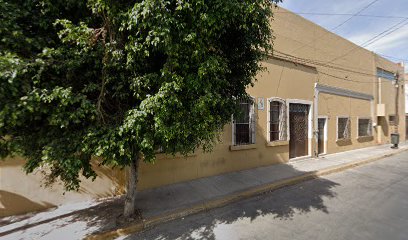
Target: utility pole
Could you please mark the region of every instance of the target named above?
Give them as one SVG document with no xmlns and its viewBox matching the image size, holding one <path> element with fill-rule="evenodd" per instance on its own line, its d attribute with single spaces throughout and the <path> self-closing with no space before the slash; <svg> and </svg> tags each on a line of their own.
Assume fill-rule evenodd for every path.
<svg viewBox="0 0 408 240">
<path fill-rule="evenodd" d="M 399 116 L 399 96 L 400 86 L 399 79 L 399 75 L 398 71 L 395 75 L 395 86 L 396 90 L 395 99 L 395 119 L 394 134 L 391 134 L 391 141 L 393 145 L 392 148 L 398 149 L 399 139 Z"/>
<path fill-rule="evenodd" d="M 395 75 L 396 85 L 395 83 L 396 91 L 395 108 L 396 117 L 395 122 L 395 133 L 398 133 L 399 121 L 399 97 L 400 85 L 399 78 L 399 74 L 398 71 Z"/>
</svg>

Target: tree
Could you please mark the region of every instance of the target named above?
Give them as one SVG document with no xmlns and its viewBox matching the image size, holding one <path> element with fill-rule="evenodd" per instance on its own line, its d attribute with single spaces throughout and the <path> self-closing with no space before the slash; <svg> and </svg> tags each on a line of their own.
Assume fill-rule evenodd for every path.
<svg viewBox="0 0 408 240">
<path fill-rule="evenodd" d="M 46 178 L 50 183 L 61 179 L 66 190 L 77 190 L 80 185 L 80 175 L 94 179 L 96 174 L 91 165 L 91 156 L 103 158 L 101 164 L 113 167 L 130 167 L 124 214 L 127 218 L 134 213 L 139 161 L 153 162 L 158 148 L 167 154 L 187 154 L 199 148 L 210 151 L 223 127 L 237 109 L 236 100 L 247 97 L 246 86 L 253 84 L 255 75 L 261 68 L 259 62 L 271 48 L 271 37 L 270 22 L 272 2 L 268 0 L 148 0 L 143 1 L 109 0 L 90 0 L 86 3 L 78 0 L 0 0 L 0 9 L 4 15 L 0 17 L 0 153 L 2 157 L 19 155 L 27 159 L 25 170 L 28 174 L 39 167 L 49 168 Z"/>
</svg>

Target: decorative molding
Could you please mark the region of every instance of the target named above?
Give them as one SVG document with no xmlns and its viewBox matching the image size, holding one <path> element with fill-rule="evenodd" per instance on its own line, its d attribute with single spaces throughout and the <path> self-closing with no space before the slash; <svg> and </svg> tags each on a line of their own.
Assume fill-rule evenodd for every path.
<svg viewBox="0 0 408 240">
<path fill-rule="evenodd" d="M 334 87 L 329 86 L 320 84 L 316 84 L 315 89 L 321 93 L 326 93 L 341 96 L 350 97 L 358 99 L 366 100 L 370 101 L 374 100 L 374 97 L 371 95 L 363 93 L 357 92 L 350 90 Z"/>
</svg>

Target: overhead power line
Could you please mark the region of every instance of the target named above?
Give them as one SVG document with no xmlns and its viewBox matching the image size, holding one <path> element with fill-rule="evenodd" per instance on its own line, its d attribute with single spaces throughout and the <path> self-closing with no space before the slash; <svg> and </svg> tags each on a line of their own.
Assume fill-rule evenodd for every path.
<svg viewBox="0 0 408 240">
<path fill-rule="evenodd" d="M 374 0 L 364 7 L 359 11 L 351 16 L 351 17 L 347 19 L 335 27 L 331 29 L 333 31 L 337 29 L 345 24 L 358 15 L 367 9 L 374 4 L 380 0 Z"/>
<path fill-rule="evenodd" d="M 339 24 L 338 25 L 331 29 L 331 31 L 333 31 L 337 29 L 342 26 L 356 16 L 360 14 L 374 4 L 380 0 L 373 0 L 375 1 L 371 1 L 368 5 L 365 6 L 357 12 L 355 13 L 349 18 Z M 304 45 L 297 48 L 292 51 L 291 52 L 291 53 L 295 52 L 312 43 L 318 39 L 319 39 L 330 33 L 331 32 L 324 32 L 324 33 L 314 38 L 313 39 L 313 40 L 305 44 Z"/>
<path fill-rule="evenodd" d="M 341 64 L 335 63 L 331 63 L 329 64 L 333 65 L 350 69 L 357 71 L 365 71 L 368 69 L 355 66 L 351 67 L 352 66 L 346 66 Z M 327 56 L 336 56 L 331 53 L 319 47 L 308 45 L 307 46 L 309 47 L 317 50 L 322 52 Z M 288 36 L 280 34 L 276 32 L 273 34 L 278 35 L 291 40 L 297 42 L 301 44 L 305 44 L 303 43 L 305 42 L 299 41 L 299 39 L 292 38 Z M 327 63 L 327 62 L 322 60 L 318 60 L 314 59 L 314 61 L 317 61 L 323 63 Z"/>
<path fill-rule="evenodd" d="M 400 19 L 407 18 L 402 16 L 397 16 L 379 15 L 359 14 L 355 15 L 356 14 L 346 13 L 325 13 L 299 12 L 275 12 L 275 14 L 288 14 L 292 13 L 300 15 L 306 15 L 325 16 L 352 16 L 359 17 L 376 18 L 395 19 Z"/>
<path fill-rule="evenodd" d="M 360 47 L 364 48 L 364 47 L 368 46 L 393 33 L 406 25 L 408 25 L 408 18 L 406 18 L 401 21 L 382 32 L 376 35 L 365 42 L 361 44 L 354 47 L 350 50 L 344 54 L 333 59 L 328 62 L 329 63 L 333 62 L 346 56 L 355 50 Z"/>
<path fill-rule="evenodd" d="M 353 73 L 361 75 L 370 76 L 377 76 L 373 74 L 374 73 L 358 71 L 347 68 L 347 66 L 336 65 L 334 64 L 329 64 L 325 62 L 311 59 L 303 58 L 295 56 L 276 50 L 274 50 L 274 56 L 291 60 L 296 61 L 303 64 L 319 66 L 333 69 L 345 72 Z"/>
<path fill-rule="evenodd" d="M 377 54 L 384 57 L 398 60 L 406 62 L 408 62 L 408 59 L 405 59 L 392 56 L 387 55 L 380 53 L 377 52 L 376 54 Z"/>
<path fill-rule="evenodd" d="M 367 72 L 362 72 L 356 71 L 349 69 L 348 70 L 346 66 L 341 67 L 316 60 L 298 57 L 276 50 L 274 50 L 273 57 L 291 62 L 305 65 L 310 66 L 319 66 L 339 71 L 344 72 L 360 75 L 368 77 L 375 77 L 376 80 L 379 77 L 375 74 L 374 74 Z M 355 80 L 345 77 L 341 77 L 319 70 L 317 74 L 321 74 L 335 78 L 350 82 L 359 83 L 371 84 L 374 83 L 379 83 L 386 80 L 368 81 L 361 81 Z"/>
<path fill-rule="evenodd" d="M 378 80 L 373 82 L 371 81 L 360 81 L 347 78 L 336 76 L 319 70 L 318 73 L 318 74 L 322 74 L 328 76 L 338 79 L 350 82 L 359 83 L 369 84 L 376 83 L 384 80 Z M 308 62 L 303 62 L 300 60 L 295 60 L 288 58 L 284 56 L 276 56 L 276 57 L 289 61 L 296 63 L 296 62 L 300 64 L 311 64 Z M 371 74 L 364 74 L 362 75 L 376 77 L 378 76 Z M 343 71 L 345 70 L 341 70 L 339 71 Z"/>
<path fill-rule="evenodd" d="M 382 33 L 378 34 L 371 39 L 362 44 L 363 47 L 370 45 L 375 42 L 389 35 L 398 30 L 404 26 L 408 24 L 408 18 L 405 18 L 405 19 L 395 25 L 387 30 L 383 31 Z"/>
<path fill-rule="evenodd" d="M 381 81 L 385 81 L 383 80 L 378 80 L 374 82 L 360 81 L 350 79 L 337 76 L 327 73 L 320 71 L 319 70 L 318 74 L 322 74 L 328 76 L 338 79 L 351 82 L 355 83 L 359 83 L 370 84 L 377 83 Z"/>
</svg>

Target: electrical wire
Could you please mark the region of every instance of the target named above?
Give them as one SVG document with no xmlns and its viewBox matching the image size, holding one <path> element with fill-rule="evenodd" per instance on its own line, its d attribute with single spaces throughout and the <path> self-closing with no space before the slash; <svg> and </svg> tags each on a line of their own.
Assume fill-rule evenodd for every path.
<svg viewBox="0 0 408 240">
<path fill-rule="evenodd" d="M 364 47 L 368 46 L 377 41 L 389 35 L 407 25 L 408 25 L 408 18 L 405 18 L 405 19 L 394 26 L 398 26 L 398 27 L 394 28 L 396 29 L 391 30 L 391 29 L 384 31 L 381 33 L 377 35 L 371 39 L 362 44 L 362 47 Z M 399 25 L 401 24 L 403 25 Z"/>
<path fill-rule="evenodd" d="M 396 16 L 378 15 L 360 14 L 354 15 L 356 14 L 344 13 L 325 13 L 299 12 L 274 12 L 274 14 L 288 14 L 292 13 L 300 15 L 306 15 L 325 16 L 352 16 L 359 17 L 376 18 L 395 19 L 402 19 L 407 17 L 400 16 Z"/>
<path fill-rule="evenodd" d="M 359 11 L 351 16 L 351 17 L 347 19 L 335 27 L 331 29 L 333 31 L 337 29 L 345 24 L 355 17 L 359 14 L 361 13 L 380 0 L 374 0 L 364 7 Z"/>
<path fill-rule="evenodd" d="M 338 79 L 351 82 L 358 83 L 373 84 L 373 83 L 374 82 L 369 81 L 371 82 L 365 81 L 359 81 L 346 78 L 344 78 L 330 74 L 325 72 L 319 71 L 318 74 L 322 74 L 328 76 Z M 379 81 L 375 81 L 374 83 L 376 83 L 381 82 Z"/>
<path fill-rule="evenodd" d="M 341 67 L 329 64 L 326 63 L 321 61 L 304 58 L 294 56 L 277 50 L 275 50 L 273 51 L 279 54 L 274 54 L 274 56 L 281 57 L 282 57 L 293 60 L 297 60 L 304 63 L 308 63 L 314 65 L 325 67 L 341 71 L 353 73 L 368 76 L 376 76 L 371 73 L 367 72 L 362 72 L 349 69 L 345 68 L 346 67 Z"/>
<path fill-rule="evenodd" d="M 397 57 L 391 56 L 376 52 L 376 54 L 377 54 L 384 57 L 389 58 L 390 58 L 403 61 L 406 62 L 408 62 L 408 59 L 399 58 Z"/>
<path fill-rule="evenodd" d="M 391 34 L 404 26 L 408 24 L 408 18 L 406 18 L 401 21 L 384 31 L 371 38 L 362 44 L 354 47 L 344 54 L 333 59 L 327 62 L 327 63 L 331 63 L 346 56 L 358 48 L 363 48 L 374 43 L 375 42 Z"/>
<path fill-rule="evenodd" d="M 339 24 L 330 30 L 333 31 L 337 29 L 342 26 L 356 16 L 367 9 L 368 8 L 380 0 L 373 0 L 375 1 L 371 1 L 368 5 L 365 6 L 360 10 L 354 14 L 349 18 Z M 321 35 L 314 38 L 313 39 L 312 41 L 307 43 L 302 46 L 291 51 L 291 53 L 295 52 L 301 49 L 307 45 L 312 43 L 326 35 L 332 32 L 329 31 L 327 32 L 325 32 Z"/>
<path fill-rule="evenodd" d="M 332 68 L 336 70 L 360 74 L 365 75 L 363 76 L 376 77 L 376 78 L 379 76 L 372 74 L 353 71 L 350 71 L 346 69 L 342 68 L 337 68 L 337 67 L 319 63 L 305 59 L 297 57 L 290 57 L 291 55 L 283 53 L 279 51 L 275 50 L 274 52 L 282 53 L 280 54 L 274 54 L 273 57 L 274 57 L 288 61 L 305 65 L 311 64 L 314 65 L 321 66 L 329 68 Z M 370 81 L 359 81 L 341 77 L 330 74 L 325 72 L 319 71 L 318 70 L 318 74 L 321 74 L 335 78 L 350 82 L 359 83 L 371 84 L 373 83 L 386 82 L 390 80 L 379 80 L 374 82 Z"/>
<path fill-rule="evenodd" d="M 365 68 L 354 67 L 346 66 L 336 63 L 330 63 L 330 65 L 332 65 L 346 68 L 360 71 L 364 71 L 368 69 Z M 333 56 L 338 56 L 326 51 L 320 48 L 309 45 L 305 45 L 313 49 L 320 51 L 324 53 L 328 56 L 330 55 Z M 288 36 L 283 35 L 276 32 L 274 32 L 274 34 L 291 40 L 297 42 L 301 44 L 305 44 L 304 43 L 296 39 L 292 38 Z M 313 60 L 315 61 L 323 63 L 327 63 L 326 61 L 318 60 Z M 294 55 L 289 55 L 291 56 L 293 56 Z M 290 54 L 286 54 L 288 55 Z"/>
</svg>

